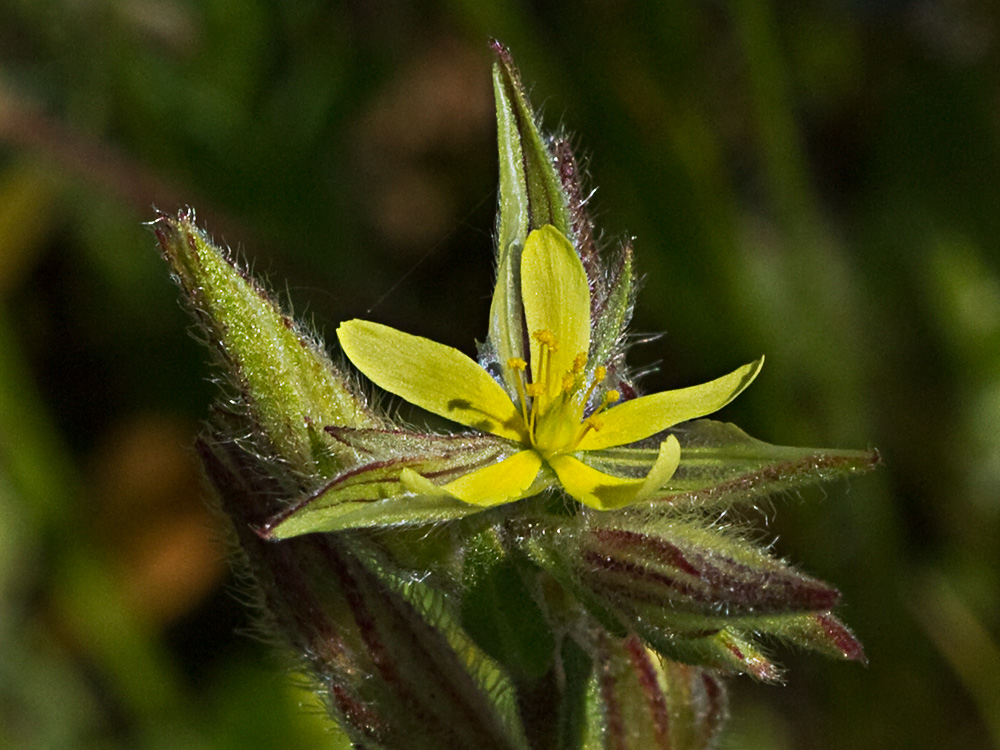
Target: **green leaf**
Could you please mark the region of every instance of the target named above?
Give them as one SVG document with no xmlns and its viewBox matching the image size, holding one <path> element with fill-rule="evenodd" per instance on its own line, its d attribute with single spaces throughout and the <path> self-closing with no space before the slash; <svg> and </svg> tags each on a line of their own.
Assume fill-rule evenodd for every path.
<svg viewBox="0 0 1000 750">
<path fill-rule="evenodd" d="M 357 746 L 385 749 L 438 748 L 443 736 L 459 747 L 523 750 L 527 747 L 510 684 L 502 670 L 469 639 L 458 622 L 455 599 L 432 587 L 431 582 L 397 570 L 373 536 L 360 534 L 316 534 L 275 542 L 264 540 L 252 530 L 260 508 L 273 502 L 275 481 L 261 483 L 260 458 L 242 450 L 237 443 L 201 443 L 199 448 L 210 479 L 218 489 L 224 510 L 232 517 L 246 567 L 243 572 L 254 585 L 254 599 L 268 608 L 263 622 L 277 627 L 315 679 L 314 685 Z"/>
<path fill-rule="evenodd" d="M 560 648 L 560 668 L 564 681 L 564 687 L 560 697 L 558 733 L 560 750 L 576 750 L 583 747 L 584 734 L 588 717 L 588 686 L 593 668 L 593 661 L 589 654 L 573 638 L 565 637 Z"/>
</svg>

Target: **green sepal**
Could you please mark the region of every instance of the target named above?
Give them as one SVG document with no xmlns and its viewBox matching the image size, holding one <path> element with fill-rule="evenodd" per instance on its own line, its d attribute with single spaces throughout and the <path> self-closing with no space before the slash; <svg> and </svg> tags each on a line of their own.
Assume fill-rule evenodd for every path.
<svg viewBox="0 0 1000 750">
<path fill-rule="evenodd" d="M 626 247 L 614 269 L 613 276 L 607 283 L 604 296 L 595 295 L 592 301 L 592 325 L 589 361 L 604 365 L 608 372 L 608 382 L 616 384 L 623 374 L 624 365 L 623 358 L 624 338 L 627 326 L 631 318 L 635 284 L 633 265 L 633 256 L 631 247 Z"/>
<path fill-rule="evenodd" d="M 554 165 L 553 157 L 537 125 L 518 73 L 506 48 L 494 41 L 497 59 L 493 67 L 493 82 L 497 116 L 499 161 L 499 194 L 497 244 L 497 280 L 490 311 L 487 347 L 493 351 L 498 362 L 502 364 L 513 358 L 528 359 L 524 348 L 525 338 L 520 276 L 520 257 L 529 233 L 548 224 L 553 225 L 569 238 L 573 236 L 568 200 Z M 517 391 L 509 373 L 505 373 L 505 385 L 511 395 Z"/>
<path fill-rule="evenodd" d="M 535 573 L 527 560 L 515 560 L 506 550 L 496 530 L 489 527 L 468 540 L 464 558 L 461 611 L 463 625 L 483 651 L 504 665 L 517 681 L 537 680 L 547 673 L 552 665 L 556 649 L 552 628 L 529 590 L 523 576 Z"/>
<path fill-rule="evenodd" d="M 732 625 L 702 637 L 671 637 L 642 620 L 637 631 L 650 646 L 669 659 L 748 675 L 765 682 L 781 682 L 783 672 L 764 652 L 758 642 L 762 636 L 831 657 L 866 664 L 867 660 L 862 646 L 849 628 L 829 612 L 804 612 L 756 618 L 752 624 L 734 622 Z"/>
<path fill-rule="evenodd" d="M 495 463 L 515 453 L 505 441 L 479 434 L 446 436 L 421 434 L 398 430 L 354 430 L 332 427 L 325 431 L 366 459 L 337 476 L 270 519 L 261 530 L 262 537 L 273 539 L 283 539 L 309 533 L 338 531 L 346 529 L 428 524 L 458 519 L 484 509 L 438 493 L 426 496 L 409 492 L 401 483 L 400 476 L 404 469 L 445 481 L 483 466 Z"/>
<path fill-rule="evenodd" d="M 498 142 L 500 161 L 499 252 L 501 261 L 506 250 L 513 244 L 522 246 L 529 232 L 550 224 L 569 237 L 574 236 L 568 199 L 547 142 L 540 131 L 517 70 L 508 51 L 498 43 L 493 43 L 497 58 L 492 70 L 498 123 Z"/>
<path fill-rule="evenodd" d="M 727 627 L 698 637 L 685 637 L 673 636 L 640 622 L 636 632 L 650 647 L 664 658 L 684 664 L 736 674 L 745 674 L 763 682 L 776 683 L 782 680 L 782 670 L 766 655 L 754 639 Z"/>
<path fill-rule="evenodd" d="M 634 636 L 627 639 L 598 639 L 596 660 L 591 699 L 597 709 L 591 712 L 591 725 L 587 733 L 590 747 L 617 748 L 624 750 L 666 749 L 670 747 L 669 726 L 670 720 L 660 686 L 654 676 L 656 668 L 650 661 L 643 645 Z"/>
<path fill-rule="evenodd" d="M 180 212 L 176 218 L 162 214 L 150 224 L 164 255 L 210 343 L 214 345 L 223 366 L 257 426 L 276 454 L 302 475 L 329 475 L 350 462 L 350 451 L 342 451 L 322 434 L 322 426 L 375 427 L 380 423 L 367 408 L 345 375 L 334 366 L 319 342 L 280 310 L 257 282 L 236 266 L 229 254 L 215 245 L 197 225 L 191 209 Z"/>
<path fill-rule="evenodd" d="M 772 618 L 764 618 L 754 625 L 758 631 L 776 639 L 802 648 L 818 652 L 830 657 L 867 664 L 867 658 L 861 644 L 850 629 L 829 612 L 818 612 L 777 616 Z"/>
<path fill-rule="evenodd" d="M 717 742 L 728 716 L 728 705 L 726 691 L 721 676 L 712 671 L 672 661 L 660 659 L 658 663 L 661 680 L 665 685 L 663 690 L 671 722 L 670 731 L 672 748 L 689 748 L 693 750 L 708 750 L 717 746 Z"/>
<path fill-rule="evenodd" d="M 777 446 L 752 438 L 734 424 L 699 418 L 669 430 L 679 439 L 682 448 L 680 465 L 670 481 L 646 503 L 640 503 L 628 509 L 628 513 L 641 515 L 666 505 L 677 508 L 689 507 L 712 510 L 750 503 L 773 494 L 792 490 L 874 469 L 880 461 L 879 452 L 872 450 L 843 450 Z M 656 458 L 655 448 L 612 448 L 586 453 L 587 463 L 600 470 L 621 475 L 637 474 L 648 468 Z"/>
</svg>

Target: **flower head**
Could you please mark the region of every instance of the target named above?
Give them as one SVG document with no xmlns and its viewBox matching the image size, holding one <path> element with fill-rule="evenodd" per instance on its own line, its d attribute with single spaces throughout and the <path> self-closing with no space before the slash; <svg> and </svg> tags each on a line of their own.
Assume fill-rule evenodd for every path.
<svg viewBox="0 0 1000 750">
<path fill-rule="evenodd" d="M 507 440 L 521 448 L 510 456 L 440 485 L 408 468 L 400 473 L 404 485 L 414 493 L 450 496 L 472 505 L 489 506 L 510 502 L 532 495 L 557 482 L 569 495 L 584 504 L 604 511 L 649 497 L 669 480 L 680 462 L 681 446 L 673 434 L 661 441 L 656 458 L 643 477 L 622 476 L 597 469 L 587 463 L 587 454 L 642 441 L 679 423 L 717 411 L 731 401 L 753 380 L 762 365 L 761 359 L 707 384 L 621 401 L 620 393 L 605 384 L 606 365 L 591 356 L 591 295 L 586 271 L 570 240 L 554 226 L 547 225 L 529 233 L 519 260 L 523 322 L 517 321 L 528 337 L 528 360 L 512 355 L 501 362 L 502 373 L 496 378 L 474 360 L 456 349 L 372 322 L 353 320 L 342 324 L 337 332 L 342 348 L 354 364 L 378 386 L 437 415 Z"/>
</svg>

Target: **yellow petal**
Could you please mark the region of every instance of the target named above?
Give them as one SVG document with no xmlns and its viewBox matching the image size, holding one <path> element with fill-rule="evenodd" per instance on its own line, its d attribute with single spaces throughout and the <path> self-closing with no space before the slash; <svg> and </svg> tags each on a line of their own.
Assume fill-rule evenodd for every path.
<svg viewBox="0 0 1000 750">
<path fill-rule="evenodd" d="M 626 479 L 606 474 L 585 464 L 579 460 L 569 455 L 560 455 L 549 459 L 548 463 L 555 472 L 565 491 L 575 499 L 588 506 L 600 510 L 611 510 L 627 505 L 635 500 L 645 484 L 645 479 Z"/>
<path fill-rule="evenodd" d="M 657 393 L 631 400 L 606 410 L 600 416 L 601 425 L 599 429 L 589 431 L 576 447 L 580 450 L 597 450 L 631 443 L 643 439 L 679 423 L 707 415 L 720 409 L 730 402 L 751 383 L 761 369 L 764 357 L 708 383 L 683 389 Z"/>
<path fill-rule="evenodd" d="M 438 485 L 410 469 L 403 469 L 400 475 L 401 482 L 408 491 L 428 497 L 452 497 L 467 503 L 486 507 L 518 500 L 534 481 L 541 467 L 541 458 L 534 450 L 524 450 L 502 461 L 471 472 L 445 485 Z"/>
<path fill-rule="evenodd" d="M 673 434 L 661 443 L 656 461 L 643 483 L 636 496 L 636 500 L 642 500 L 650 496 L 666 484 L 676 471 L 680 462 L 681 448 L 678 440 Z"/>
<path fill-rule="evenodd" d="M 641 479 L 628 479 L 612 476 L 591 467 L 568 454 L 549 458 L 549 463 L 566 492 L 582 503 L 598 510 L 616 509 L 647 498 L 667 483 L 678 467 L 680 460 L 680 446 L 676 437 L 672 435 L 661 443 L 657 458 L 647 476 Z"/>
<path fill-rule="evenodd" d="M 510 502 L 519 499 L 535 480 L 541 467 L 541 459 L 538 453 L 533 450 L 524 450 L 498 463 L 490 465 L 467 474 L 443 486 L 443 488 L 462 501 L 476 505 L 489 506 Z"/>
<path fill-rule="evenodd" d="M 529 233 L 521 258 L 521 280 L 524 311 L 529 335 L 539 330 L 548 330 L 554 334 L 558 343 L 558 350 L 552 354 L 549 374 L 538 371 L 542 361 L 539 343 L 532 338 L 530 343 L 531 382 L 545 382 L 549 399 L 555 398 L 562 386 L 562 376 L 570 371 L 577 354 L 589 352 L 590 318 L 590 294 L 587 276 L 580 259 L 568 239 L 555 226 L 547 225 Z"/>
<path fill-rule="evenodd" d="M 520 413 L 507 394 L 479 364 L 456 349 L 379 324 L 358 320 L 342 323 L 337 332 L 343 350 L 358 369 L 381 388 L 431 412 L 469 427 L 521 442 L 527 441 L 525 426 Z"/>
</svg>

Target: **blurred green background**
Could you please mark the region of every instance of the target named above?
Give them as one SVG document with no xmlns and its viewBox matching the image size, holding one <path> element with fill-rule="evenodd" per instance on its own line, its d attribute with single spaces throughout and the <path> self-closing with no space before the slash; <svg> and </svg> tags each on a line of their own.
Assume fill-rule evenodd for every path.
<svg viewBox="0 0 1000 750">
<path fill-rule="evenodd" d="M 760 536 L 806 570 L 841 586 L 844 616 L 867 646 L 868 668 L 785 652 L 786 688 L 733 681 L 733 716 L 724 748 L 1000 748 L 1000 168 L 1000 14 L 990 0 L 500 1 L 0 0 L 0 746 L 20 748 L 290 748 L 335 744 L 312 700 L 251 627 L 227 570 L 190 446 L 215 392 L 209 367 L 143 221 L 190 203 L 216 238 L 237 248 L 295 310 L 328 334 L 345 317 L 370 317 L 471 351 L 484 332 L 491 284 L 496 171 L 488 38 L 509 44 L 550 130 L 563 126 L 577 135 L 595 192 L 591 204 L 609 244 L 634 236 L 643 283 L 634 330 L 667 334 L 633 351 L 632 364 L 658 367 L 642 381 L 653 389 L 701 382 L 765 352 L 764 375 L 724 416 L 771 443 L 880 448 L 885 464 L 877 474 L 773 501 L 763 508 Z"/>
</svg>

